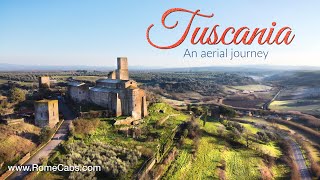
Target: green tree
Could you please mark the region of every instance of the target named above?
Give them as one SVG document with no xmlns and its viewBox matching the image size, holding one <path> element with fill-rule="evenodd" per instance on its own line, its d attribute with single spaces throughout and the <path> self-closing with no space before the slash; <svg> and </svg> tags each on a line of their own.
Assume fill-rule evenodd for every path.
<svg viewBox="0 0 320 180">
<path fill-rule="evenodd" d="M 221 115 L 225 116 L 231 118 L 229 117 L 234 117 L 236 116 L 236 112 L 235 111 L 233 108 L 223 106 L 219 106 L 219 110 Z"/>
<path fill-rule="evenodd" d="M 254 135 L 248 130 L 246 128 L 244 131 L 244 135 L 246 142 L 246 147 L 249 148 L 252 143 L 251 137 Z"/>
<path fill-rule="evenodd" d="M 39 139 L 41 144 L 42 143 L 49 141 L 51 136 L 53 135 L 53 133 L 52 129 L 48 127 L 45 127 L 41 129 L 41 130 Z"/>
<path fill-rule="evenodd" d="M 208 107 L 204 106 L 206 107 L 203 107 L 204 112 L 204 116 L 203 125 L 205 127 L 207 121 L 208 111 Z"/>
<path fill-rule="evenodd" d="M 26 92 L 23 90 L 19 88 L 15 87 L 14 87 L 12 88 L 11 88 L 9 92 L 9 96 L 8 96 L 10 101 L 15 103 L 19 103 L 20 102 L 25 101 L 26 97 Z"/>
</svg>

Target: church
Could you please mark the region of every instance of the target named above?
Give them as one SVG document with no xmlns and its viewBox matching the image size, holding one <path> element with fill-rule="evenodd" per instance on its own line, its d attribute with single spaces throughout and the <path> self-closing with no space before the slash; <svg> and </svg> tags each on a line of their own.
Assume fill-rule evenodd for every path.
<svg viewBox="0 0 320 180">
<path fill-rule="evenodd" d="M 90 102 L 100 106 L 104 107 L 112 112 L 114 116 L 131 116 L 135 119 L 139 119 L 147 116 L 147 110 L 146 95 L 144 90 L 139 88 L 136 81 L 129 79 L 128 64 L 127 58 L 123 57 L 119 57 L 117 60 L 117 69 L 109 73 L 108 78 L 100 79 L 96 81 L 96 85 L 94 87 L 90 87 L 84 83 L 73 81 L 75 82 L 69 82 L 68 91 L 68 95 L 76 102 L 82 102 L 80 103 Z"/>
</svg>

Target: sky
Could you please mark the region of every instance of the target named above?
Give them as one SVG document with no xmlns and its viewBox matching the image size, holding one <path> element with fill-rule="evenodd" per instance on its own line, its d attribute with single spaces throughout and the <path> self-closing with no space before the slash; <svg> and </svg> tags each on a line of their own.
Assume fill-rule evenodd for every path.
<svg viewBox="0 0 320 180">
<path fill-rule="evenodd" d="M 316 0 L 301 1 L 295 0 L 271 0 L 267 1 L 245 0 L 241 1 L 235 0 L 226 1 L 216 0 L 207 1 L 179 0 L 168 1 L 158 0 L 141 0 L 137 1 L 127 0 L 108 1 L 103 0 L 0 0 L 0 63 L 36 65 L 54 65 L 65 66 L 78 65 L 101 66 L 111 66 L 115 65 L 117 57 L 128 56 L 129 66 L 160 67 L 188 67 L 211 66 L 248 65 L 279 65 L 302 66 L 320 66 L 320 37 L 319 33 L 320 24 L 317 19 L 320 15 L 320 2 Z M 223 46 L 219 45 L 190 45 L 190 34 L 180 47 L 168 50 L 163 50 L 152 47 L 146 40 L 146 30 L 150 24 L 154 24 L 150 36 L 155 43 L 162 44 L 170 44 L 178 40 L 190 18 L 190 14 L 176 13 L 169 16 L 167 21 L 168 25 L 172 25 L 178 20 L 179 24 L 175 30 L 164 29 L 161 24 L 161 15 L 170 8 L 184 8 L 194 11 L 198 9 L 204 14 L 214 13 L 214 17 L 209 19 L 196 18 L 191 29 L 198 26 L 203 27 L 211 27 L 219 23 L 221 30 L 230 26 L 239 27 L 246 26 L 251 27 L 270 28 L 273 21 L 277 22 L 276 28 L 289 25 L 296 37 L 291 45 L 258 45 L 254 44 L 250 46 L 240 45 Z M 249 58 L 232 60 L 215 58 L 183 58 L 186 49 L 197 51 L 207 51 L 226 49 L 244 51 L 269 51 L 268 56 L 266 60 L 254 58 Z"/>
</svg>

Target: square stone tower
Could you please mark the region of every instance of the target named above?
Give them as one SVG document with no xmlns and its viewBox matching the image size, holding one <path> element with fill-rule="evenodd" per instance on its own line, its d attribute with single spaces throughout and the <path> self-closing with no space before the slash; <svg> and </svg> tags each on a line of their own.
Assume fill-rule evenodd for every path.
<svg viewBox="0 0 320 180">
<path fill-rule="evenodd" d="M 116 75 L 116 79 L 125 80 L 129 80 L 128 65 L 128 61 L 126 57 L 118 57 L 117 60 L 117 66 Z"/>
<path fill-rule="evenodd" d="M 40 77 L 39 78 L 39 88 L 50 88 L 50 77 L 44 76 Z"/>
<path fill-rule="evenodd" d="M 35 125 L 42 127 L 48 126 L 52 128 L 59 122 L 59 115 L 58 104 L 58 100 L 39 100 L 41 101 L 36 101 L 34 105 L 35 105 Z"/>
</svg>

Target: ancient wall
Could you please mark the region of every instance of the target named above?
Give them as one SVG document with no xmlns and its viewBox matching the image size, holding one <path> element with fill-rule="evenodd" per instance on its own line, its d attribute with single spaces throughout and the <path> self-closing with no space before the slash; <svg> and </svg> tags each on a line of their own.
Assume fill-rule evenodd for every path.
<svg viewBox="0 0 320 180">
<path fill-rule="evenodd" d="M 144 90 L 138 88 L 135 88 L 131 89 L 127 89 L 127 92 L 125 100 L 126 102 L 126 106 L 123 108 L 125 109 L 124 112 L 128 115 L 130 115 L 136 119 L 138 119 L 146 116 L 147 114 L 146 98 Z"/>
<path fill-rule="evenodd" d="M 137 88 L 138 86 L 137 87 L 137 82 L 132 80 L 131 80 L 129 81 L 128 81 L 123 84 L 124 86 L 121 88 L 126 88 L 130 87 L 133 88 Z"/>
<path fill-rule="evenodd" d="M 116 79 L 116 72 L 114 71 L 110 72 L 108 75 L 108 79 Z"/>
<path fill-rule="evenodd" d="M 131 101 L 132 105 L 132 111 L 131 113 L 134 118 L 141 118 L 141 106 L 142 106 L 141 102 L 141 98 L 140 89 L 132 89 L 132 103 Z"/>
<path fill-rule="evenodd" d="M 68 89 L 69 96 L 75 101 L 78 102 L 87 101 L 88 99 L 88 95 L 89 87 L 87 86 L 69 86 Z"/>
<path fill-rule="evenodd" d="M 109 83 L 101 81 L 97 81 L 96 83 L 96 87 L 102 87 L 116 89 L 118 88 L 118 84 L 116 83 Z"/>
<path fill-rule="evenodd" d="M 112 92 L 96 91 L 92 91 L 91 89 L 89 92 L 89 100 L 94 103 L 100 106 L 104 107 L 108 109 L 114 109 L 112 104 L 113 103 L 112 100 Z"/>
<path fill-rule="evenodd" d="M 52 100 L 48 102 L 49 116 L 49 125 L 50 127 L 54 127 L 59 121 L 59 113 L 58 104 L 58 100 Z"/>
<path fill-rule="evenodd" d="M 41 127 L 43 127 L 49 124 L 49 119 L 48 108 L 47 103 L 40 103 L 36 102 L 35 105 L 35 125 Z"/>
<path fill-rule="evenodd" d="M 116 101 L 115 105 L 114 110 L 115 108 L 115 114 L 117 117 L 123 115 L 122 109 L 122 105 L 121 100 L 118 93 L 115 93 L 115 103 Z"/>
<path fill-rule="evenodd" d="M 141 101 L 142 101 L 141 104 L 141 115 L 142 117 L 146 117 L 148 114 L 147 106 L 146 95 L 144 90 L 140 90 L 141 92 L 140 91 Z"/>
</svg>

